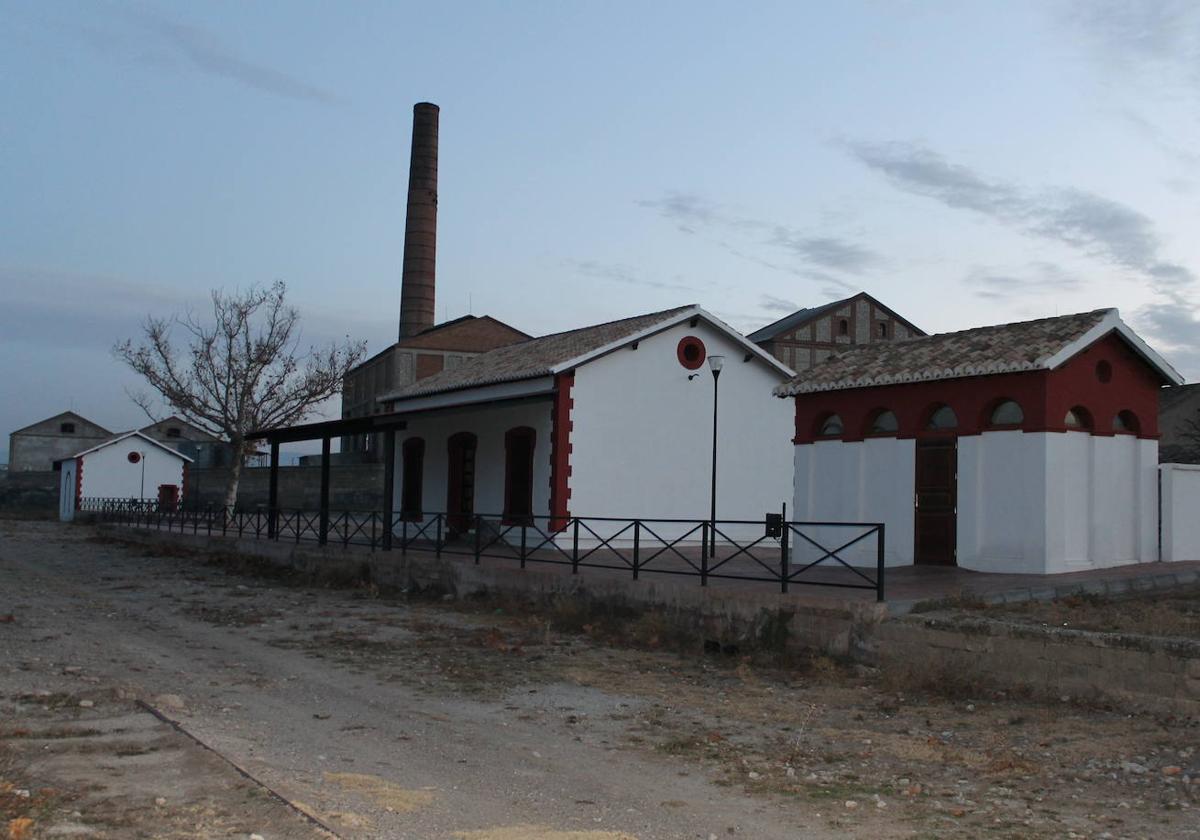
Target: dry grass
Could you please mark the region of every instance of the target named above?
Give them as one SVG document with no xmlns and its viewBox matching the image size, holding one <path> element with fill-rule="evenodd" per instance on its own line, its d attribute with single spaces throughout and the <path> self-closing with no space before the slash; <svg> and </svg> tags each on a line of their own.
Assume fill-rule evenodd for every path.
<svg viewBox="0 0 1200 840">
<path fill-rule="evenodd" d="M 990 607 L 986 611 L 991 615 L 1028 623 L 1107 633 L 1125 633 L 1200 639 L 1200 586 L 1185 589 L 1112 597 L 1078 594 L 1048 602 L 1030 602 Z"/>
</svg>

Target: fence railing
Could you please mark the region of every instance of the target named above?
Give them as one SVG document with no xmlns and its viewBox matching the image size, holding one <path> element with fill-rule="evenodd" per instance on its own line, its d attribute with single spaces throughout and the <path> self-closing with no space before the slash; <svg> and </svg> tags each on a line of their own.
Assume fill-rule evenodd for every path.
<svg viewBox="0 0 1200 840">
<path fill-rule="evenodd" d="M 153 500 L 84 498 L 78 508 L 104 522 L 183 533 L 229 536 L 286 542 L 368 547 L 372 550 L 418 551 L 470 558 L 478 565 L 483 559 L 512 561 L 524 569 L 529 563 L 569 566 L 575 575 L 581 567 L 629 572 L 635 580 L 645 573 L 695 577 L 706 587 L 710 579 L 768 582 L 778 585 L 785 594 L 793 584 L 871 590 L 883 602 L 885 573 L 885 525 L 881 523 L 787 521 L 779 514 L 760 520 L 716 520 L 531 516 L 512 518 L 498 515 L 427 512 L 417 516 L 394 512 L 389 524 L 381 511 L 319 511 L 282 508 L 227 511 L 224 507 L 164 506 Z"/>
</svg>

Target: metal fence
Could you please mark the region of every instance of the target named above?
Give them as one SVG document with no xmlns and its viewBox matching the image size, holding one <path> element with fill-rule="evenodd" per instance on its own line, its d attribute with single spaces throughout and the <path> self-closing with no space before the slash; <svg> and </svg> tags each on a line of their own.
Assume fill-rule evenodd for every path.
<svg viewBox="0 0 1200 840">
<path fill-rule="evenodd" d="M 416 517 L 394 512 L 388 529 L 381 511 L 318 511 L 282 508 L 226 511 L 223 507 L 169 507 L 152 500 L 84 498 L 79 508 L 103 522 L 182 533 L 229 536 L 286 542 L 368 547 L 373 551 L 417 551 L 472 558 L 477 565 L 484 559 L 513 561 L 524 569 L 530 563 L 569 566 L 576 575 L 581 567 L 629 572 L 636 581 L 643 573 L 696 577 L 703 587 L 712 579 L 775 583 L 785 594 L 793 584 L 874 590 L 878 601 L 884 601 L 885 559 L 885 527 L 883 523 L 820 522 L 790 521 L 778 513 L 759 520 L 707 520 L 529 516 L 512 519 L 497 515 L 426 512 Z"/>
</svg>

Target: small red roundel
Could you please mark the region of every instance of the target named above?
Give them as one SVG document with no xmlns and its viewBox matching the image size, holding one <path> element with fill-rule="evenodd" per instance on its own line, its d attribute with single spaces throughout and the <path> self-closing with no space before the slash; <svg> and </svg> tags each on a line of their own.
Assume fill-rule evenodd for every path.
<svg viewBox="0 0 1200 840">
<path fill-rule="evenodd" d="M 706 356 L 706 349 L 702 340 L 694 336 L 686 336 L 679 341 L 677 348 L 677 356 L 680 364 L 687 369 L 695 370 L 703 366 Z"/>
<path fill-rule="evenodd" d="M 139 463 L 142 457 L 139 452 L 132 451 L 127 454 L 127 459 L 131 464 L 135 464 Z"/>
</svg>

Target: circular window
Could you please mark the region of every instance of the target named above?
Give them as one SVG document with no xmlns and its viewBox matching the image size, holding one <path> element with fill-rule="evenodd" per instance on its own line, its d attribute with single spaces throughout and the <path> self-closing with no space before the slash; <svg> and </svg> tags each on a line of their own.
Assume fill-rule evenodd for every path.
<svg viewBox="0 0 1200 840">
<path fill-rule="evenodd" d="M 706 356 L 705 344 L 698 338 L 694 336 L 687 336 L 681 339 L 677 347 L 677 356 L 681 365 L 687 369 L 692 370 L 699 369 L 704 363 Z"/>
<path fill-rule="evenodd" d="M 1095 370 L 1097 379 L 1103 383 L 1108 383 L 1112 377 L 1112 366 L 1107 360 L 1102 360 L 1097 363 Z"/>
<path fill-rule="evenodd" d="M 127 460 L 132 464 L 136 464 L 141 461 L 141 457 L 140 453 L 135 451 L 130 451 L 127 456 Z"/>
</svg>

